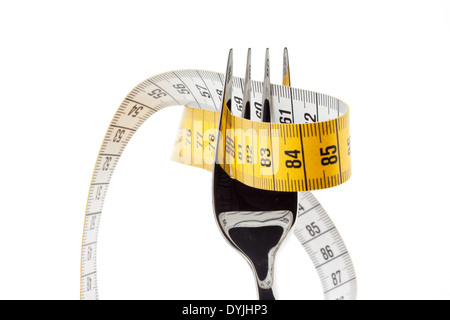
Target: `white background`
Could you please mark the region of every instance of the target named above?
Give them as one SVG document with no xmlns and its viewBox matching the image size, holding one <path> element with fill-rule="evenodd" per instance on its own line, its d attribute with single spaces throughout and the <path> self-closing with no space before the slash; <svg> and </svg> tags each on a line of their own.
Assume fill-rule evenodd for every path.
<svg viewBox="0 0 450 320">
<path fill-rule="evenodd" d="M 353 178 L 347 183 L 333 189 L 315 192 L 335 222 L 349 249 L 357 272 L 360 299 L 450 299 L 449 172 L 449 148 L 450 30 L 448 1 L 218 1 L 0 1 L 0 140 L 0 299 L 77 299 L 79 295 L 80 250 L 85 207 L 90 179 L 100 144 L 115 110 L 133 85 L 155 74 L 175 69 L 196 68 L 224 72 L 229 48 L 235 48 L 235 75 L 243 77 L 247 47 L 253 47 L 253 79 L 262 79 L 264 48 L 271 48 L 272 82 L 281 83 L 283 47 L 289 47 L 293 86 L 334 95 L 350 104 L 351 119 Z M 210 173 L 173 163 L 169 159 L 182 107 L 162 111 L 149 120 L 130 142 L 113 178 L 103 212 L 99 243 L 99 275 L 100 297 L 104 299 L 253 299 L 257 296 L 252 273 L 245 261 L 225 242 L 216 226 L 212 213 Z M 295 238 L 291 237 L 277 260 L 278 297 L 285 299 L 322 299 L 321 287 L 312 265 Z"/>
</svg>

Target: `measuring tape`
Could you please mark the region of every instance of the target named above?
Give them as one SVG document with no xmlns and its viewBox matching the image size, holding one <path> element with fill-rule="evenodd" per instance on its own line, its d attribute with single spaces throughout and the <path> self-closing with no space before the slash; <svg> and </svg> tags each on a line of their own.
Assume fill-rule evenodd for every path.
<svg viewBox="0 0 450 320">
<path fill-rule="evenodd" d="M 249 186 L 265 190 L 299 192 L 298 215 L 294 233 L 304 247 L 314 264 L 322 283 L 325 300 L 356 300 L 356 276 L 348 251 L 336 228 L 320 204 L 309 191 L 336 186 L 348 180 L 351 174 L 349 118 L 348 107 L 344 102 L 327 95 L 280 85 L 271 85 L 273 110 L 280 123 L 260 123 L 263 83 L 252 80 L 252 104 L 250 121 L 234 115 L 242 113 L 244 79 L 233 78 L 233 92 L 231 112 L 225 107 L 221 131 L 225 135 L 217 136 L 218 111 L 223 100 L 224 74 L 197 70 L 181 70 L 159 74 L 140 83 L 128 94 L 116 112 L 108 128 L 96 162 L 89 192 L 84 225 L 81 266 L 81 299 L 98 299 L 97 268 L 97 252 L 98 234 L 103 205 L 112 175 L 127 144 L 138 129 L 151 115 L 168 106 L 181 105 L 185 106 L 173 152 L 172 159 L 181 163 L 211 170 L 213 165 L 216 143 L 219 138 L 218 150 L 222 168 L 232 177 Z"/>
<path fill-rule="evenodd" d="M 348 123 L 348 112 L 336 119 L 316 123 L 291 125 L 283 124 L 251 121 L 232 115 L 226 108 L 224 111 L 226 120 L 221 132 L 227 132 L 221 138 L 220 145 L 226 150 L 218 150 L 220 159 L 224 159 L 222 166 L 228 175 L 251 187 L 267 190 L 285 192 L 292 192 L 322 189 L 338 185 L 348 180 L 350 176 L 350 139 Z M 186 108 L 182 118 L 178 139 L 173 152 L 172 160 L 202 168 L 212 170 L 215 150 L 218 114 L 209 110 Z M 293 121 L 291 117 L 285 116 L 293 114 L 293 104 L 290 110 L 278 109 L 282 119 Z"/>
</svg>

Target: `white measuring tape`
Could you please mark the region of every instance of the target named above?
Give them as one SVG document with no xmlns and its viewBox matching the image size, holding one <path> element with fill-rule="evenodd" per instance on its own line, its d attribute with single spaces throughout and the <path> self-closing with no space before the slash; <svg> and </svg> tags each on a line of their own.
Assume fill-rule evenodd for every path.
<svg viewBox="0 0 450 320">
<path fill-rule="evenodd" d="M 220 110 L 223 98 L 224 76 L 219 73 L 196 70 L 182 70 L 159 74 L 140 83 L 128 94 L 116 112 L 109 126 L 96 162 L 89 193 L 84 226 L 81 265 L 81 299 L 92 300 L 99 298 L 97 276 L 97 252 L 98 234 L 103 207 L 109 184 L 119 159 L 127 144 L 138 129 L 148 118 L 158 111 L 166 107 L 177 105 L 212 111 Z M 305 249 L 313 262 L 321 279 L 325 300 L 356 300 L 356 277 L 350 256 L 336 228 L 323 208 L 310 192 L 298 192 L 298 216 L 295 226 L 294 233 Z M 277 85 L 271 85 L 273 109 L 289 119 L 289 123 L 298 124 L 313 121 L 320 123 L 337 118 L 348 111 L 348 107 L 340 100 L 323 94 Z M 231 109 L 233 115 L 241 115 L 244 81 L 239 78 L 233 78 L 233 101 Z M 252 80 L 252 101 L 262 101 L 263 84 Z M 257 108 L 251 108 L 251 119 L 258 122 L 261 116 Z M 285 110 L 290 110 L 288 114 Z"/>
</svg>

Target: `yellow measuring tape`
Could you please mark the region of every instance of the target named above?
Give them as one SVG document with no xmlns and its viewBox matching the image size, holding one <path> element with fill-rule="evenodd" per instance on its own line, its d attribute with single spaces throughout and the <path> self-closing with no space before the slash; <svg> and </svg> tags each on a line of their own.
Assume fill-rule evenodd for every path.
<svg viewBox="0 0 450 320">
<path fill-rule="evenodd" d="M 307 191 L 333 187 L 343 183 L 349 179 L 351 174 L 349 118 L 348 111 L 343 115 L 335 119 L 317 123 L 295 124 L 285 124 L 258 122 L 231 115 L 229 108 L 224 108 L 224 119 L 222 131 L 227 133 L 220 138 L 219 159 L 224 159 L 221 165 L 230 176 L 249 186 L 260 189 L 286 192 Z M 185 108 L 182 118 L 178 137 L 171 160 L 212 171 L 215 150 L 218 114 L 217 112 L 192 108 Z"/>
</svg>

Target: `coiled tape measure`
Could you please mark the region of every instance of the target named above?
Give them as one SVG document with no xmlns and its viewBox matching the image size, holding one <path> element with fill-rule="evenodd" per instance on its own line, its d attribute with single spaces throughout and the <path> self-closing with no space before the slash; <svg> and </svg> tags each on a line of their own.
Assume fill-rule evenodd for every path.
<svg viewBox="0 0 450 320">
<path fill-rule="evenodd" d="M 220 108 L 223 100 L 224 74 L 198 70 L 182 70 L 163 73 L 141 82 L 125 98 L 114 115 L 101 146 L 90 185 L 84 225 L 81 265 L 81 300 L 98 300 L 97 267 L 97 240 L 102 210 L 109 184 L 118 162 L 127 144 L 141 125 L 156 112 L 167 107 L 177 105 L 185 106 L 173 151 L 172 160 L 185 164 L 209 170 L 213 167 L 217 143 L 219 139 L 223 148 L 219 148 L 218 152 L 223 152 L 221 166 L 229 176 L 253 188 L 284 192 L 298 192 L 298 209 L 294 233 L 310 257 L 321 279 L 325 300 L 356 300 L 356 277 L 350 256 L 336 228 L 323 208 L 310 191 L 336 186 L 348 180 L 351 174 L 350 155 L 349 109 L 345 103 L 328 95 L 290 87 L 289 68 L 285 68 L 283 85 L 270 84 L 272 112 L 278 123 L 261 122 L 262 114 L 263 82 L 251 81 L 251 107 L 250 121 L 241 117 L 243 105 L 244 79 L 232 77 L 232 100 L 231 111 L 225 108 L 220 136 L 217 127 Z"/>
</svg>

